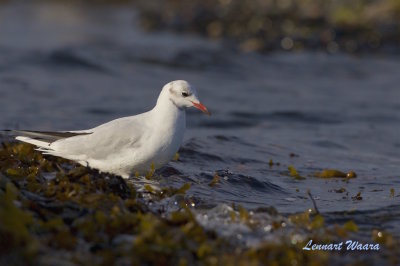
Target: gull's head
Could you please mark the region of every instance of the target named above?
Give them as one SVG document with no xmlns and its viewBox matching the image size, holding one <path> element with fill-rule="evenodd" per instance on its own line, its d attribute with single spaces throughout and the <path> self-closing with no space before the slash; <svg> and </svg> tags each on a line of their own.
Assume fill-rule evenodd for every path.
<svg viewBox="0 0 400 266">
<path fill-rule="evenodd" d="M 204 105 L 198 100 L 197 92 L 194 87 L 190 85 L 187 81 L 181 80 L 177 80 L 169 83 L 164 86 L 163 91 L 167 90 L 166 91 L 170 101 L 174 104 L 181 109 L 190 107 L 194 107 L 209 115 L 211 114 Z"/>
</svg>

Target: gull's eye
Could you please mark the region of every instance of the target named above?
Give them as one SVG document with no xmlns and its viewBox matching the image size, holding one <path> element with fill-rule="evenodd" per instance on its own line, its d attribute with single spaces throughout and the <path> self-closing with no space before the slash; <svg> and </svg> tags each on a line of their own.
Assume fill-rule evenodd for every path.
<svg viewBox="0 0 400 266">
<path fill-rule="evenodd" d="M 186 92 L 182 92 L 182 96 L 184 97 L 188 97 L 190 95 Z"/>
</svg>

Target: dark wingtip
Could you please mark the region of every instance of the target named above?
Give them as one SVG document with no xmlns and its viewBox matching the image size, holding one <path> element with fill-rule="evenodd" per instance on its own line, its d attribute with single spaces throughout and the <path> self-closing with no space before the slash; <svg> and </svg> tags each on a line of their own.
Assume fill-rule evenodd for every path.
<svg viewBox="0 0 400 266">
<path fill-rule="evenodd" d="M 2 129 L 1 131 L 0 129 L 0 133 L 4 135 L 8 134 L 7 135 L 17 134 L 18 132 L 18 130 L 6 129 Z"/>
<path fill-rule="evenodd" d="M 14 130 L 6 129 L 2 129 L 4 130 L 0 130 L 0 136 L 4 137 L 8 137 L 13 133 L 10 133 Z"/>
</svg>

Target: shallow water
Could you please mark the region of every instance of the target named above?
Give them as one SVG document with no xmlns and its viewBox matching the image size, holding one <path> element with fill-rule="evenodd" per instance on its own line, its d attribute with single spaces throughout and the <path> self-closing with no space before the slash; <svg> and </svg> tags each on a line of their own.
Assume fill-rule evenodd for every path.
<svg viewBox="0 0 400 266">
<path fill-rule="evenodd" d="M 400 92 L 399 57 L 369 55 L 358 57 L 342 54 L 302 53 L 238 54 L 225 42 L 211 41 L 188 35 L 175 35 L 171 33 L 143 33 L 137 28 L 135 10 L 116 6 L 112 8 L 57 4 L 33 5 L 12 3 L 0 5 L 0 36 L 8 36 L 0 38 L 0 127 L 43 130 L 65 130 L 89 128 L 118 117 L 139 113 L 152 108 L 163 84 L 174 79 L 187 79 L 198 89 L 200 98 L 213 114 L 210 118 L 194 110 L 189 111 L 185 143 L 180 151 L 180 160 L 169 164 L 174 170 L 168 169 L 160 172 L 164 177 L 158 182 L 175 186 L 189 182 L 193 185 L 188 192 L 201 212 L 208 210 L 212 215 L 232 203 L 251 209 L 273 206 L 281 213 L 303 212 L 313 206 L 306 192 L 310 190 L 321 213 L 332 223 L 353 220 L 360 226 L 360 239 L 372 229 L 381 227 L 399 238 L 400 198 Z M 339 178 L 323 179 L 312 175 L 326 168 L 357 172 L 357 177 L 348 181 Z M 293 165 L 306 180 L 296 180 L 288 174 L 288 165 Z M 208 186 L 216 173 L 222 178 L 215 187 Z M 362 200 L 352 199 L 361 191 Z M 268 166 L 270 160 L 280 165 Z M 392 187 L 395 191 L 394 197 L 389 193 Z M 334 192 L 343 187 L 344 193 Z M 230 228 L 235 232 L 240 229 Z"/>
</svg>

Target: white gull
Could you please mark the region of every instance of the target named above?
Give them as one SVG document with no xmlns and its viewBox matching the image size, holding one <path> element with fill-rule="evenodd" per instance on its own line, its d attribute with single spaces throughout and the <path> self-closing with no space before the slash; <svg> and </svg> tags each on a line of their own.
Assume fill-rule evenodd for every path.
<svg viewBox="0 0 400 266">
<path fill-rule="evenodd" d="M 169 83 L 164 86 L 158 98 L 156 106 L 152 110 L 138 115 L 120 118 L 87 130 L 55 132 L 17 130 L 13 131 L 18 135 L 15 139 L 38 146 L 38 150 L 43 153 L 64 158 L 75 161 L 85 166 L 97 169 L 102 172 L 112 173 L 126 178 L 137 173 L 144 174 L 150 170 L 159 168 L 170 161 L 176 154 L 183 140 L 186 123 L 185 108 L 194 107 L 199 109 L 205 113 L 210 114 L 207 109 L 198 99 L 196 90 L 187 81 L 177 80 Z"/>
</svg>

